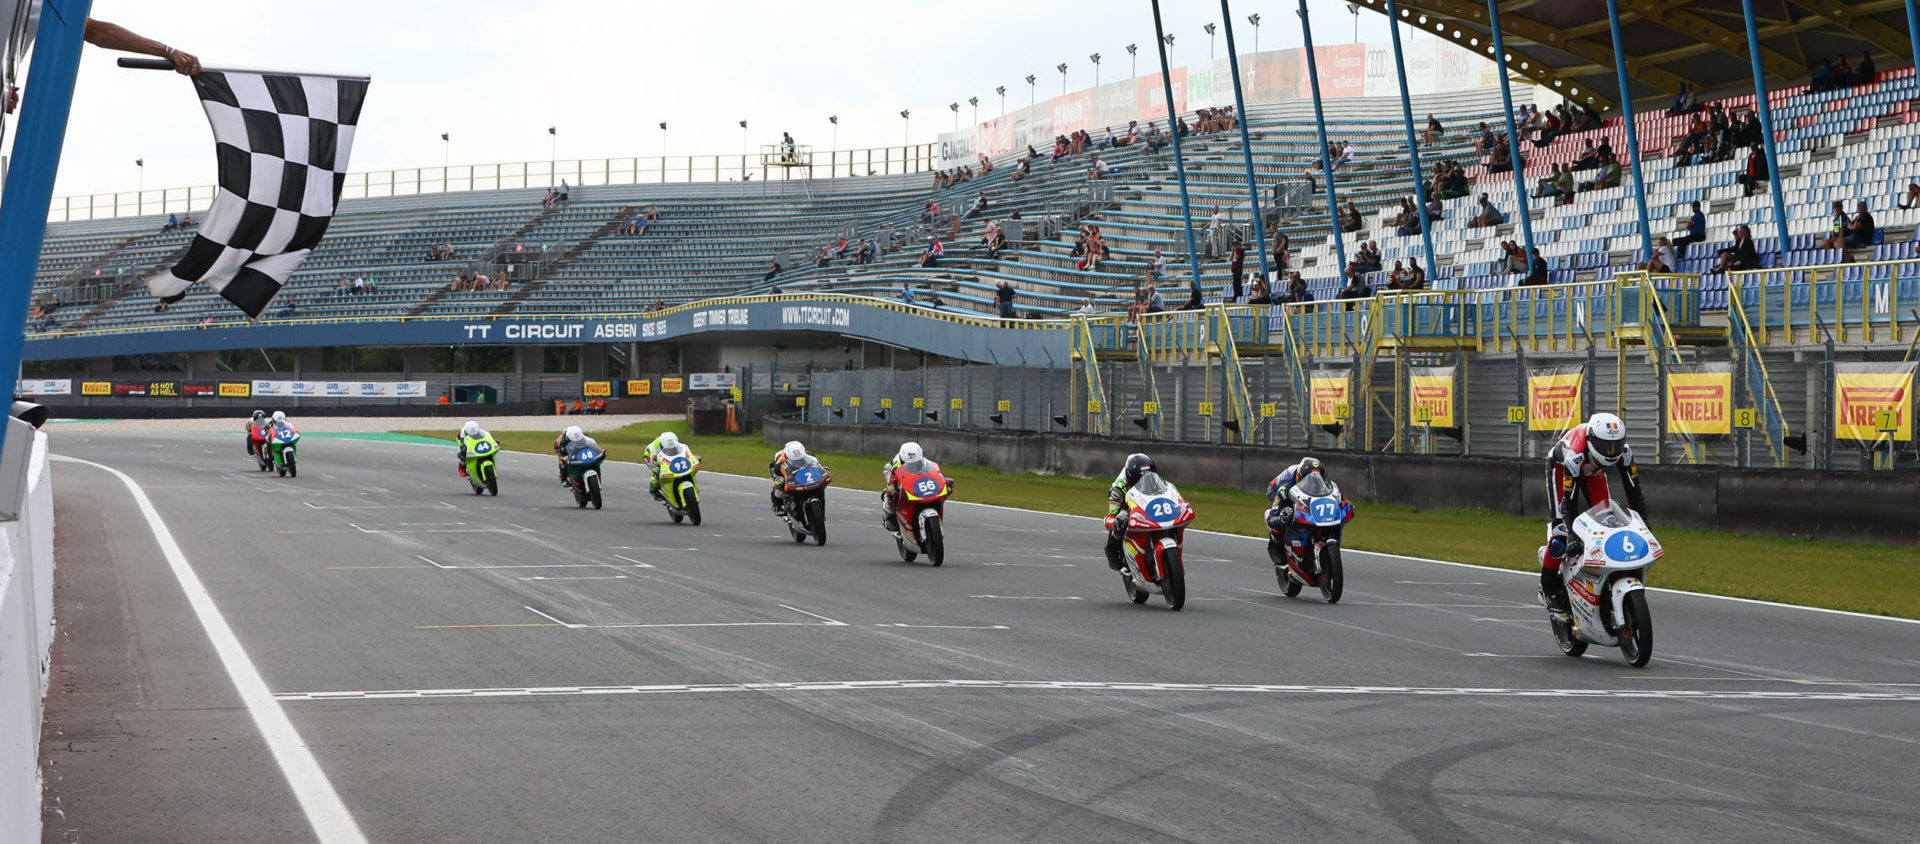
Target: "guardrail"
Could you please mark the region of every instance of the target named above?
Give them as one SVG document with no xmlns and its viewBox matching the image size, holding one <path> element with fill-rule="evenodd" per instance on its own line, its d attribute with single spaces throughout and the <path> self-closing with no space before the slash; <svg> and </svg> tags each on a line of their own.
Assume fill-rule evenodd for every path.
<svg viewBox="0 0 1920 844">
<path fill-rule="evenodd" d="M 1899 341 L 1920 333 L 1920 258 L 1809 267 L 1791 267 L 1735 272 L 1729 278 L 1730 298 L 1738 301 L 1760 345 L 1822 342 L 1820 324 L 1832 332 L 1835 343 Z"/>
</svg>

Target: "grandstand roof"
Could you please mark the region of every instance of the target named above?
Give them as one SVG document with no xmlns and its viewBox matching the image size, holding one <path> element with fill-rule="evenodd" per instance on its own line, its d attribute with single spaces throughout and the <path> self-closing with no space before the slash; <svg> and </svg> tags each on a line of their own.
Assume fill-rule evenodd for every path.
<svg viewBox="0 0 1920 844">
<path fill-rule="evenodd" d="M 1688 82 L 1707 95 L 1750 86 L 1751 70 L 1740 0 L 1618 0 L 1632 96 L 1635 101 L 1676 94 L 1682 82 Z M 1499 6 L 1510 71 L 1604 112 L 1617 107 L 1620 99 L 1605 0 L 1507 0 Z M 1805 76 L 1821 58 L 1845 54 L 1854 60 L 1863 49 L 1881 58 L 1912 59 L 1903 0 L 1755 0 L 1764 70 L 1775 85 Z M 1477 52 L 1492 55 L 1487 5 L 1477 0 L 1401 0 L 1398 4 L 1402 21 Z M 1355 0 L 1360 5 L 1386 15 L 1386 0 Z"/>
</svg>

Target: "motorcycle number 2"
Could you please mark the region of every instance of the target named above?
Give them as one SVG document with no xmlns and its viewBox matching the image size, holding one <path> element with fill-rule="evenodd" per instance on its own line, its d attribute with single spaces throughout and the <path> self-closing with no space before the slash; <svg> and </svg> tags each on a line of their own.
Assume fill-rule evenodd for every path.
<svg viewBox="0 0 1920 844">
<path fill-rule="evenodd" d="M 914 494 L 918 496 L 925 497 L 935 495 L 939 490 L 939 482 L 932 478 L 922 478 L 914 484 Z"/>
</svg>

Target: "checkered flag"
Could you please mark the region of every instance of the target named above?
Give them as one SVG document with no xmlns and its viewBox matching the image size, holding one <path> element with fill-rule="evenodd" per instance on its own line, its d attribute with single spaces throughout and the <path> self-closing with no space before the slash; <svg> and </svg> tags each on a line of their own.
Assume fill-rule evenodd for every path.
<svg viewBox="0 0 1920 844">
<path fill-rule="evenodd" d="M 215 136 L 218 168 L 218 190 L 211 207 L 181 262 L 148 280 L 151 291 L 167 301 L 178 301 L 192 284 L 203 281 L 250 316 L 257 318 L 296 268 L 319 242 L 333 215 L 344 179 L 355 129 L 368 84 L 367 79 L 208 70 L 193 79 Z"/>
</svg>

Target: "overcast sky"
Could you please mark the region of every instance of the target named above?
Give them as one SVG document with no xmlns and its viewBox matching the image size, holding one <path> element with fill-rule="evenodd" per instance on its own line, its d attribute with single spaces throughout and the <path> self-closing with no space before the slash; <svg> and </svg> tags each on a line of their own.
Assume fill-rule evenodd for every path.
<svg viewBox="0 0 1920 844">
<path fill-rule="evenodd" d="M 982 118 L 999 113 L 995 86 L 1007 86 L 1010 107 L 1027 101 L 1026 75 L 1035 74 L 1040 98 L 1061 93 L 1059 63 L 1066 62 L 1071 90 L 1093 84 L 1089 53 L 1102 53 L 1102 80 L 1121 79 L 1129 72 L 1125 44 L 1140 43 L 1140 72 L 1152 68 L 1153 17 L 1146 0 L 977 0 L 964 4 L 843 0 L 812 2 L 606 0 L 537 2 L 410 0 L 194 0 L 171 3 L 95 0 L 92 14 L 193 53 L 212 66 L 364 73 L 373 79 L 353 153 L 353 171 L 438 166 L 445 154 L 456 164 L 547 160 L 552 125 L 560 159 L 659 155 L 665 120 L 667 154 L 738 154 L 743 139 L 737 121 L 748 119 L 751 144 L 774 143 L 783 129 L 823 151 L 835 143 L 827 115 L 838 114 L 840 149 L 899 145 L 908 129 L 914 142 L 928 142 L 954 125 L 947 103 L 960 101 L 962 122 L 972 119 L 967 97 L 980 96 Z M 173 74 L 117 69 L 113 54 L 91 48 L 85 53 L 56 195 L 133 190 L 142 158 L 148 189 L 213 182 L 211 135 L 188 82 Z M 1177 65 L 1206 59 L 1209 40 L 1201 26 L 1220 20 L 1218 1 L 1163 0 L 1166 29 L 1177 37 L 1169 57 Z M 1261 50 L 1301 44 L 1294 3 L 1233 2 L 1239 48 L 1252 52 L 1254 36 L 1246 15 L 1262 14 Z M 1356 20 L 1343 2 L 1311 1 L 1317 43 L 1350 43 Z M 1385 18 L 1365 9 L 1357 17 L 1361 41 L 1387 38 Z M 909 126 L 897 114 L 903 107 L 913 112 Z"/>
</svg>

